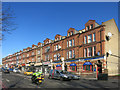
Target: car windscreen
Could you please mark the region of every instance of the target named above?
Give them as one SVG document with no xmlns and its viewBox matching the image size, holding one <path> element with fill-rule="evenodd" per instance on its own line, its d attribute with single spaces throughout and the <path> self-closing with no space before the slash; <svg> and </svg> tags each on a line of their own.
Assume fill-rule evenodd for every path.
<svg viewBox="0 0 120 90">
<path fill-rule="evenodd" d="M 28 71 L 26 72 L 30 72 L 32 71 Z"/>
<path fill-rule="evenodd" d="M 60 73 L 64 74 L 68 74 L 68 72 L 64 71 L 60 71 Z"/>
</svg>

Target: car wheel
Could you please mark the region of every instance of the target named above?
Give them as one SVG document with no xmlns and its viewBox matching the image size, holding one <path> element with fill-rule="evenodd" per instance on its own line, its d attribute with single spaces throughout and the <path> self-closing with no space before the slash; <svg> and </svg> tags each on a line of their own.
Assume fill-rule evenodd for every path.
<svg viewBox="0 0 120 90">
<path fill-rule="evenodd" d="M 63 81 L 63 79 L 64 78 L 60 77 L 60 80 Z"/>
<path fill-rule="evenodd" d="M 52 79 L 52 76 L 49 76 L 49 79 Z"/>
</svg>

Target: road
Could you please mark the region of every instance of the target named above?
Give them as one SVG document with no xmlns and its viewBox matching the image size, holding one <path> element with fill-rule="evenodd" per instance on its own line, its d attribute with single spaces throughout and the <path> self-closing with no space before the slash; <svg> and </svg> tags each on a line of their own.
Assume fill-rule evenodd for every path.
<svg viewBox="0 0 120 90">
<path fill-rule="evenodd" d="M 107 81 L 90 80 L 82 79 L 78 80 L 64 81 L 57 80 L 53 79 L 48 79 L 47 77 L 49 76 L 45 76 L 45 78 L 44 82 L 40 85 L 39 86 L 35 84 L 31 83 L 31 76 L 27 76 L 22 74 L 17 74 L 15 73 L 5 74 L 3 72 L 2 77 L 2 81 L 5 87 L 8 88 L 87 88 L 85 89 L 94 88 L 118 88 L 118 80 L 116 79 L 111 79 Z"/>
</svg>

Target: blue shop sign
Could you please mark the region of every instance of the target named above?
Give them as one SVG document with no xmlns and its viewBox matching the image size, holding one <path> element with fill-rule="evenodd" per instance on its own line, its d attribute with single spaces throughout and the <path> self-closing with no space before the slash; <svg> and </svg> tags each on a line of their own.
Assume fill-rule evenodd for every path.
<svg viewBox="0 0 120 90">
<path fill-rule="evenodd" d="M 86 62 L 82 65 L 92 65 L 92 63 L 90 62 Z"/>
<path fill-rule="evenodd" d="M 70 66 L 77 66 L 75 65 L 77 64 L 74 63 L 70 64 Z"/>
<path fill-rule="evenodd" d="M 56 67 L 61 67 L 61 65 L 56 65 Z"/>
</svg>

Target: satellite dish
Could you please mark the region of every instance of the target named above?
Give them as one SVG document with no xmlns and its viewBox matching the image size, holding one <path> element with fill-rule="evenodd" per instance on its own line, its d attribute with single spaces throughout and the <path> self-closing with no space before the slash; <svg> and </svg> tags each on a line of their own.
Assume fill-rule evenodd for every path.
<svg viewBox="0 0 120 90">
<path fill-rule="evenodd" d="M 111 54 L 112 54 L 111 50 L 110 49 L 108 53 Z"/>
<path fill-rule="evenodd" d="M 108 31 L 108 36 L 111 37 L 113 35 L 109 32 Z"/>
</svg>

